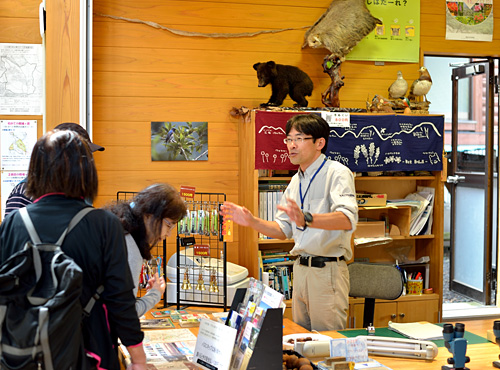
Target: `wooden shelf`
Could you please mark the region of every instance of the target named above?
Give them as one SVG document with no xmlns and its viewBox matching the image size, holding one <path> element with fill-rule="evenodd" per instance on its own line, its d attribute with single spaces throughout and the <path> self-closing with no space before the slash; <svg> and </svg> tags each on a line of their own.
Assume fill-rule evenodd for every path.
<svg viewBox="0 0 500 370">
<path fill-rule="evenodd" d="M 259 181 L 281 181 L 286 182 L 290 181 L 292 177 L 258 177 Z"/>
<path fill-rule="evenodd" d="M 429 287 L 434 289 L 434 295 L 406 296 L 397 301 L 383 304 L 401 306 L 404 312 L 416 311 L 411 317 L 420 317 L 415 313 L 424 312 L 438 322 L 441 318 L 442 307 L 441 298 L 443 282 L 443 217 L 444 181 L 442 171 L 432 171 L 430 176 L 364 176 L 354 177 L 356 192 L 377 193 L 387 194 L 387 199 L 400 199 L 417 190 L 417 185 L 435 188 L 432 234 L 426 235 L 410 236 L 411 210 L 410 206 L 389 206 L 377 208 L 359 207 L 359 216 L 375 220 L 385 220 L 386 215 L 391 224 L 398 226 L 401 235 L 393 236 L 391 243 L 367 247 L 353 247 L 353 259 L 384 263 L 394 263 L 394 255 L 404 254 L 407 259 L 416 261 L 423 257 L 429 257 Z M 241 205 L 249 209 L 254 215 L 258 215 L 259 199 L 259 183 L 267 181 L 284 183 L 291 180 L 291 176 L 259 177 L 255 165 L 255 112 L 252 112 L 252 121 L 241 125 L 239 129 L 240 155 L 240 179 L 239 200 Z M 290 250 L 293 246 L 293 240 L 259 239 L 256 231 L 247 227 L 238 227 L 238 236 L 240 245 L 238 263 L 248 268 L 250 276 L 257 277 L 259 273 L 258 250 L 281 248 Z M 413 307 L 404 307 L 414 302 L 419 302 Z"/>
<path fill-rule="evenodd" d="M 283 240 L 277 239 L 258 239 L 258 243 L 261 244 L 279 244 L 288 243 L 292 243 L 294 242 L 293 239 L 287 239 Z"/>
</svg>

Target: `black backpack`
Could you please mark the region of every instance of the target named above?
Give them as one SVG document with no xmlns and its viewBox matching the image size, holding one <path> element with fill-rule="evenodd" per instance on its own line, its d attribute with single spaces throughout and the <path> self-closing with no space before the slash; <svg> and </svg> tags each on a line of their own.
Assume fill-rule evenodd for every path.
<svg viewBox="0 0 500 370">
<path fill-rule="evenodd" d="M 83 351 L 83 340 L 81 332 L 81 323 L 84 313 L 88 314 L 103 288 L 99 287 L 97 292 L 83 310 L 80 301 L 83 275 L 81 269 L 72 258 L 64 254 L 60 248 L 66 235 L 94 208 L 88 207 L 78 212 L 55 243 L 42 243 L 25 208 L 20 209 L 20 214 L 31 238 L 25 245 L 24 249 L 14 254 L 0 266 L 0 369 L 43 369 L 47 370 L 72 369 L 79 369 L 86 366 Z"/>
</svg>

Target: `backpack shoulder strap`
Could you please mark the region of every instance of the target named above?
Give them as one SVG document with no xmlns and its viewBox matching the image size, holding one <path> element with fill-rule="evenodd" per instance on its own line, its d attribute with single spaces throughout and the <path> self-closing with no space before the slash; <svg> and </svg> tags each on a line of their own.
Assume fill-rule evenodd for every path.
<svg viewBox="0 0 500 370">
<path fill-rule="evenodd" d="M 55 244 L 60 247 L 66 235 L 91 211 L 96 209 L 92 207 L 86 207 L 79 211 L 72 219 Z M 37 233 L 33 223 L 25 206 L 24 208 L 19 209 L 19 212 L 31 239 L 34 244 L 42 244 L 42 243 Z"/>
<path fill-rule="evenodd" d="M 95 210 L 95 208 L 91 207 L 86 207 L 81 210 L 73 217 L 68 226 L 61 235 L 60 237 L 55 244 L 59 246 L 61 246 L 64 239 L 67 234 L 91 211 Z"/>
<path fill-rule="evenodd" d="M 104 290 L 104 286 L 102 285 L 100 285 L 97 289 L 95 293 L 90 299 L 87 304 L 83 309 L 83 312 L 85 316 L 89 316 L 92 309 L 95 303 L 100 297 L 100 296 Z"/>
<path fill-rule="evenodd" d="M 25 206 L 24 208 L 19 209 L 19 212 L 27 230 L 31 239 L 31 241 L 35 244 L 41 244 L 41 241 L 38 235 L 31 219 Z"/>
</svg>

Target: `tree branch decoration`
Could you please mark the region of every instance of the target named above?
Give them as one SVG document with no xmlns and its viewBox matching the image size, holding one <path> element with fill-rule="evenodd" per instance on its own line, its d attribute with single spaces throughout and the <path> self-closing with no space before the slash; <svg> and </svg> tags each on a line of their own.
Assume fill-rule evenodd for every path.
<svg viewBox="0 0 500 370">
<path fill-rule="evenodd" d="M 109 18 L 117 20 L 122 20 L 128 22 L 142 24 L 147 25 L 154 28 L 159 29 L 165 30 L 179 36 L 201 37 L 214 38 L 229 38 L 252 37 L 262 34 L 274 33 L 278 33 L 286 31 L 303 29 L 311 26 L 307 26 L 292 28 L 287 28 L 272 30 L 264 30 L 252 32 L 236 33 L 204 33 L 180 30 L 164 26 L 154 22 L 137 19 L 116 16 L 95 12 L 94 15 L 97 16 Z"/>
</svg>

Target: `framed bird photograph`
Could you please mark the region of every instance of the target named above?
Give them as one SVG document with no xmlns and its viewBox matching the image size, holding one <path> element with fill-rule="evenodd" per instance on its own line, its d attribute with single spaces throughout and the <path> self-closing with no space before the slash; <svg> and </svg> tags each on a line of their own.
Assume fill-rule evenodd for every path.
<svg viewBox="0 0 500 370">
<path fill-rule="evenodd" d="M 175 122 L 166 121 L 162 122 L 151 122 L 151 161 L 208 161 L 208 122 L 193 122 L 189 121 L 183 122 Z"/>
</svg>

